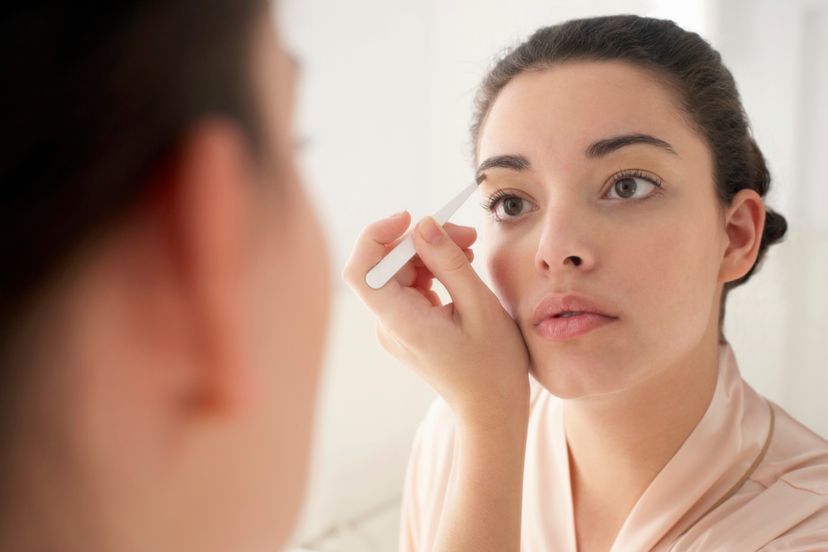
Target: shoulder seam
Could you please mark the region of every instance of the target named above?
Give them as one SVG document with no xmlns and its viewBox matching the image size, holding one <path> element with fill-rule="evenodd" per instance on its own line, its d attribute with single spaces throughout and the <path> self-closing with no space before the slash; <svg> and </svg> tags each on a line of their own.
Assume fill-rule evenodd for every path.
<svg viewBox="0 0 828 552">
<path fill-rule="evenodd" d="M 790 487 L 800 491 L 807 492 L 814 495 L 822 497 L 828 497 L 828 492 L 821 492 L 816 490 L 803 487 L 797 485 L 789 481 L 783 476 L 778 479 L 783 482 Z"/>
</svg>

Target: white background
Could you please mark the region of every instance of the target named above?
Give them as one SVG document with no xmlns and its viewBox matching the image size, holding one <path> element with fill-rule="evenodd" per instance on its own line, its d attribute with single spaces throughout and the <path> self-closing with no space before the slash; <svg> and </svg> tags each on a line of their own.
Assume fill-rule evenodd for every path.
<svg viewBox="0 0 828 552">
<path fill-rule="evenodd" d="M 822 166 L 828 153 L 828 2 L 755 0 L 676 2 L 651 0 L 555 2 L 539 0 L 348 0 L 282 0 L 279 23 L 302 64 L 299 132 L 309 140 L 302 158 L 308 188 L 325 225 L 334 259 L 334 314 L 319 407 L 314 460 L 305 514 L 295 542 L 320 551 L 394 550 L 396 545 L 399 496 L 405 463 L 414 429 L 434 393 L 383 351 L 375 341 L 373 318 L 337 278 L 359 231 L 367 222 L 407 208 L 417 217 L 437 208 L 473 179 L 468 134 L 474 90 L 496 55 L 540 27 L 575 17 L 615 13 L 633 13 L 669 18 L 711 40 L 735 76 L 759 144 L 769 161 L 774 181 L 767 202 L 787 217 L 791 227 L 786 242 L 771 249 L 764 266 L 747 285 L 734 291 L 729 298 L 726 332 L 736 352 L 743 375 L 757 389 L 824 436 L 828 436 L 828 290 L 828 178 Z M 452 220 L 478 226 L 483 212 L 475 195 Z M 474 266 L 486 277 L 479 257 Z"/>
</svg>

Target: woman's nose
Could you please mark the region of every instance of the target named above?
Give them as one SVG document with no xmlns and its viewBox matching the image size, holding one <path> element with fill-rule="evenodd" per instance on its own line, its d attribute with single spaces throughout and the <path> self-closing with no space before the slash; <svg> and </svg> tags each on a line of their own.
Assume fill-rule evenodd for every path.
<svg viewBox="0 0 828 552">
<path fill-rule="evenodd" d="M 553 273 L 586 272 L 594 269 L 597 259 L 596 253 L 592 244 L 593 238 L 589 222 L 583 217 L 571 212 L 565 214 L 558 210 L 558 214 L 552 213 L 547 213 L 542 228 L 536 253 L 535 264 L 541 274 L 548 275 Z"/>
</svg>

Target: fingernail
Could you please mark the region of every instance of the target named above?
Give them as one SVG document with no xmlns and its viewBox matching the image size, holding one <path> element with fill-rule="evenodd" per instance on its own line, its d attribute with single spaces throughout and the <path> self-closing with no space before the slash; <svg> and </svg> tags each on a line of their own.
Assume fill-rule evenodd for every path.
<svg viewBox="0 0 828 552">
<path fill-rule="evenodd" d="M 404 210 L 393 214 L 387 217 L 387 219 L 395 219 L 400 217 L 406 213 L 406 210 Z"/>
<path fill-rule="evenodd" d="M 421 221 L 419 225 L 419 231 L 424 239 L 429 243 L 434 244 L 438 243 L 442 239 L 443 235 L 433 218 L 427 217 Z"/>
</svg>

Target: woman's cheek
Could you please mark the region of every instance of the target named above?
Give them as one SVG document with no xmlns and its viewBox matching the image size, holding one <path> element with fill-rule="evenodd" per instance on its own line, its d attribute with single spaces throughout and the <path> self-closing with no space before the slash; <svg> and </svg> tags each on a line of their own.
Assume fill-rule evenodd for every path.
<svg viewBox="0 0 828 552">
<path fill-rule="evenodd" d="M 487 268 L 495 294 L 509 314 L 514 318 L 517 312 L 518 301 L 521 295 L 520 276 L 532 267 L 531 260 L 522 259 L 515 248 L 496 244 L 489 249 L 487 260 Z"/>
<path fill-rule="evenodd" d="M 647 276 L 646 282 L 653 308 L 659 319 L 667 322 L 662 325 L 662 331 L 671 335 L 682 334 L 689 340 L 700 339 L 707 324 L 709 313 L 705 308 L 705 285 L 700 276 L 704 271 L 705 261 L 699 247 L 697 234 L 692 227 L 673 225 L 671 229 L 659 235 L 652 243 L 648 253 L 649 260 L 638 258 Z"/>
</svg>

